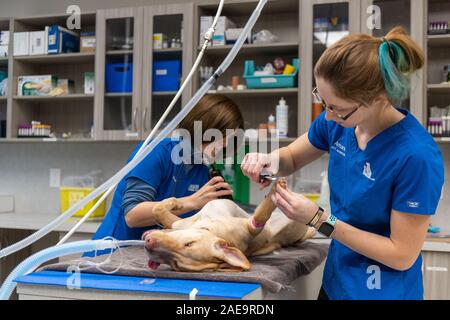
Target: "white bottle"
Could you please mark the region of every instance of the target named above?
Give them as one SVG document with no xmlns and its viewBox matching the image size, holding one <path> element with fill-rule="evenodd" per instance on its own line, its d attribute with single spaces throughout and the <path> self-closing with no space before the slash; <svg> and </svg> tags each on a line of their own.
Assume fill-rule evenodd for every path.
<svg viewBox="0 0 450 320">
<path fill-rule="evenodd" d="M 276 124 L 278 133 L 280 137 L 287 137 L 288 131 L 288 106 L 286 103 L 285 99 L 284 100 L 283 96 L 276 107 Z"/>
</svg>

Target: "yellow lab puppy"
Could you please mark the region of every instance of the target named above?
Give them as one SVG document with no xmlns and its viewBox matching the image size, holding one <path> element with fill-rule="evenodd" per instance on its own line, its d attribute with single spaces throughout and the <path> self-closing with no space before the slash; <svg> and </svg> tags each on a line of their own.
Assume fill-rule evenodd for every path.
<svg viewBox="0 0 450 320">
<path fill-rule="evenodd" d="M 214 200 L 205 205 L 198 213 L 191 217 L 182 220 L 170 212 L 179 208 L 179 203 L 176 198 L 169 198 L 154 207 L 153 213 L 156 220 L 166 228 L 162 230 L 150 230 L 143 234 L 143 238 L 146 242 L 146 247 L 149 257 L 149 267 L 155 269 L 162 263 L 170 265 L 174 271 L 237 271 L 248 270 L 252 267 L 247 257 L 269 253 L 276 249 L 306 240 L 314 235 L 314 229 L 290 220 L 278 210 L 274 211 L 275 207 L 270 196 L 274 191 L 274 187 L 256 209 L 253 215 L 249 215 L 232 201 L 223 199 Z M 280 184 L 285 185 L 285 181 L 279 181 Z"/>
</svg>

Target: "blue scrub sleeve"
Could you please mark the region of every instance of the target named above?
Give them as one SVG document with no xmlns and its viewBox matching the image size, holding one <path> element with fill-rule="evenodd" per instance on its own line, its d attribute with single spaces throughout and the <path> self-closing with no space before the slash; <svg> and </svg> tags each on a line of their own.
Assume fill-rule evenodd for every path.
<svg viewBox="0 0 450 320">
<path fill-rule="evenodd" d="M 316 120 L 314 120 L 308 132 L 308 138 L 311 144 L 315 147 L 321 150 L 325 151 L 329 151 L 329 138 L 328 125 L 325 116 L 326 112 L 322 112 Z"/>
<path fill-rule="evenodd" d="M 426 215 L 434 215 L 439 201 L 444 181 L 444 177 L 442 159 L 440 156 L 433 157 L 431 152 L 427 152 L 421 149 L 421 151 L 409 156 L 406 161 L 400 169 L 398 174 L 394 182 L 393 190 L 392 207 L 395 210 L 406 213 Z"/>
<path fill-rule="evenodd" d="M 166 178 L 170 176 L 168 171 L 171 161 L 171 150 L 170 145 L 164 140 L 154 148 L 151 153 L 136 166 L 129 174 L 126 178 L 135 178 L 139 179 L 147 184 L 157 191 Z"/>
<path fill-rule="evenodd" d="M 140 179 L 132 177 L 128 177 L 126 181 L 126 186 L 125 190 L 123 194 L 122 203 L 122 208 L 125 215 L 132 209 L 140 203 L 147 201 L 154 201 L 156 194 L 156 190 L 151 186 L 146 183 Z"/>
</svg>

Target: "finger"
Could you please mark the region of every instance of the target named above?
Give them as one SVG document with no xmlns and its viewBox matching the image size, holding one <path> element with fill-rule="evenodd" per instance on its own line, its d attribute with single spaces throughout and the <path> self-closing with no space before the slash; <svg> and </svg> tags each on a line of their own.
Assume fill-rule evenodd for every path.
<svg viewBox="0 0 450 320">
<path fill-rule="evenodd" d="M 288 202 L 291 202 L 293 199 L 293 194 L 289 191 L 285 189 L 278 184 L 277 183 L 276 189 L 276 193 L 278 194 L 284 199 Z"/>
<path fill-rule="evenodd" d="M 218 183 L 213 186 L 216 189 L 214 190 L 225 189 L 231 189 L 231 186 L 226 182 L 221 182 L 219 183 Z"/>
<path fill-rule="evenodd" d="M 215 192 L 211 195 L 215 198 L 219 198 L 225 196 L 231 195 L 233 194 L 233 190 L 221 190 L 216 192 Z"/>
<path fill-rule="evenodd" d="M 284 199 L 277 194 L 276 193 L 272 196 L 275 197 L 275 201 L 274 202 L 277 206 L 279 208 L 289 217 L 291 217 L 294 211 L 293 210 L 292 206 Z"/>
<path fill-rule="evenodd" d="M 215 176 L 217 177 L 214 177 L 208 181 L 207 185 L 211 186 L 224 181 L 224 178 L 220 176 Z"/>
</svg>

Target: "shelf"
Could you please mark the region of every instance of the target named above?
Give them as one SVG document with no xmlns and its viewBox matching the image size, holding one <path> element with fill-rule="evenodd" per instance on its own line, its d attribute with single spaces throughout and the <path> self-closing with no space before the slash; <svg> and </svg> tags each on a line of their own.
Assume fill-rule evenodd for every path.
<svg viewBox="0 0 450 320">
<path fill-rule="evenodd" d="M 106 50 L 106 55 L 128 55 L 133 54 L 133 50 L 108 50 L 107 52 Z"/>
<path fill-rule="evenodd" d="M 105 93 L 105 97 L 131 97 L 132 95 L 132 93 L 130 92 L 124 92 L 122 93 Z"/>
<path fill-rule="evenodd" d="M 244 44 L 239 52 L 250 54 L 259 53 L 263 52 L 264 54 L 271 53 L 283 54 L 284 53 L 294 52 L 298 55 L 299 43 L 297 42 L 274 42 L 276 43 L 260 44 Z M 206 54 L 211 55 L 216 55 L 227 54 L 234 45 L 221 45 L 219 46 L 211 46 L 206 49 Z M 200 45 L 197 50 L 201 50 Z"/>
<path fill-rule="evenodd" d="M 290 143 L 294 142 L 297 138 L 289 137 L 281 138 L 275 139 L 277 138 L 265 139 L 254 139 L 246 138 L 246 143 L 255 142 L 269 142 L 278 140 L 281 143 Z"/>
<path fill-rule="evenodd" d="M 174 91 L 164 91 L 162 92 L 153 92 L 152 95 L 155 96 L 173 96 L 178 92 Z"/>
<path fill-rule="evenodd" d="M 0 96 L 0 102 L 3 101 L 7 101 L 7 96 Z"/>
<path fill-rule="evenodd" d="M 162 49 L 154 49 L 153 52 L 156 53 L 175 53 L 179 52 L 180 53 L 182 52 L 182 48 L 164 48 Z"/>
<path fill-rule="evenodd" d="M 297 95 L 298 93 L 298 88 L 282 88 L 280 89 L 257 89 L 235 90 L 211 90 L 207 92 L 210 94 L 220 94 L 234 96 L 262 96 L 283 95 L 288 96 L 293 95 Z"/>
<path fill-rule="evenodd" d="M 430 94 L 431 93 L 446 94 L 446 93 L 450 94 L 450 84 L 429 84 L 427 87 L 427 88 Z"/>
<path fill-rule="evenodd" d="M 442 137 L 438 138 L 434 138 L 434 140 L 438 143 L 450 143 L 450 137 Z"/>
<path fill-rule="evenodd" d="M 234 1 L 226 2 L 223 9 L 222 15 L 227 16 L 249 16 L 255 9 L 258 2 L 257 0 L 250 1 Z M 299 8 L 299 0 L 284 0 L 282 1 L 268 1 L 264 8 L 262 14 L 289 13 L 297 13 Z M 212 15 L 217 11 L 218 1 L 211 0 L 209 1 L 204 1 L 199 4 L 199 8 L 209 11 L 210 15 Z"/>
<path fill-rule="evenodd" d="M 450 34 L 445 34 L 441 35 L 428 35 L 428 45 L 431 47 L 450 47 Z"/>
<path fill-rule="evenodd" d="M 95 53 L 93 52 L 82 52 L 78 53 L 72 53 L 40 55 L 20 56 L 14 57 L 14 60 L 24 62 L 37 64 L 46 63 L 58 64 L 77 63 L 83 63 L 90 62 L 94 63 Z"/>
<path fill-rule="evenodd" d="M 129 143 L 131 142 L 136 143 L 136 140 L 105 140 L 99 139 L 99 140 L 88 138 L 59 139 L 47 138 L 0 138 L 0 144 L 3 143 Z"/>
<path fill-rule="evenodd" d="M 93 100 L 94 95 L 92 94 L 68 94 L 70 95 L 52 96 L 14 96 L 14 100 L 27 101 L 39 102 L 44 101 L 70 101 L 89 100 Z"/>
</svg>

